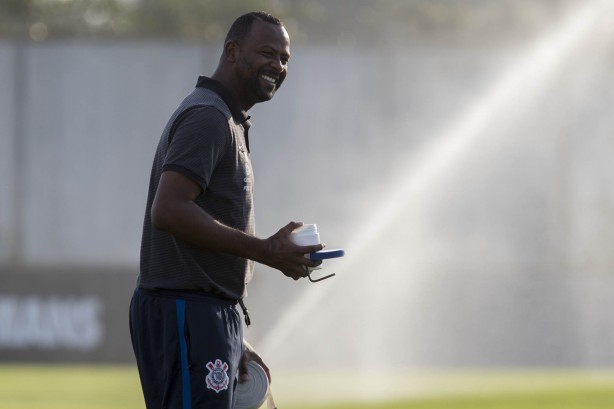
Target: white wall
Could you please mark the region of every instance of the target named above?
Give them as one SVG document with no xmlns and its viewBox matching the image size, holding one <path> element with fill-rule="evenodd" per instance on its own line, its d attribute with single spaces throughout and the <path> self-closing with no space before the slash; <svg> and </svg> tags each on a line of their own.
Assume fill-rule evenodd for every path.
<svg viewBox="0 0 614 409">
<path fill-rule="evenodd" d="M 614 254 L 611 249 L 614 214 L 612 118 L 608 111 L 614 101 L 612 59 L 607 57 L 614 35 L 602 35 L 600 41 L 583 45 L 556 68 L 537 97 L 524 96 L 492 117 L 475 144 L 421 193 L 409 195 L 366 252 L 352 253 L 331 266 L 341 274 L 325 284 L 294 283 L 259 265 L 248 302 L 258 324 L 248 332 L 256 344 L 271 345 L 271 330 L 284 337 L 284 313 L 306 294 L 322 291 L 329 295 L 309 307 L 294 331 L 306 344 L 275 351 L 280 365 L 332 363 L 349 364 L 346 353 L 364 346 L 380 349 L 370 360 L 389 359 L 382 354 L 411 340 L 409 352 L 395 361 L 401 364 L 601 364 L 614 362 L 609 346 L 614 334 L 600 332 L 613 324 L 602 312 L 613 308 L 609 290 L 614 271 Z M 16 114 L 15 45 L 0 41 L 0 264 L 11 270 L 17 257 L 21 267 L 52 270 L 65 267 L 137 269 L 143 211 L 152 156 L 162 128 L 178 102 L 191 90 L 199 74 L 211 74 L 220 51 L 193 44 L 146 42 L 103 42 L 67 41 L 23 46 L 23 123 Z M 257 226 L 261 236 L 268 236 L 292 219 L 318 223 L 324 241 L 331 247 L 351 246 L 360 234 L 360 223 L 377 217 L 400 189 L 426 169 L 419 167 L 426 147 L 471 106 L 526 47 L 521 43 L 512 48 L 455 47 L 443 44 L 395 46 L 389 49 L 294 46 L 288 79 L 273 101 L 252 109 L 251 149 L 255 172 Z M 375 338 L 382 311 L 408 310 L 392 345 Z M 363 332 L 361 324 L 373 327 L 366 344 L 337 342 Z M 306 346 L 319 340 L 329 345 L 328 354 L 310 353 Z M 22 200 L 16 210 L 14 180 L 23 182 Z M 339 321 L 356 325 L 341 332 Z M 529 301 L 515 309 L 516 296 Z M 15 143 L 15 129 L 22 131 L 20 144 Z M 481 345 L 478 335 L 493 330 Z M 520 343 L 510 335 L 524 330 Z M 442 353 L 437 340 L 450 347 Z"/>
</svg>

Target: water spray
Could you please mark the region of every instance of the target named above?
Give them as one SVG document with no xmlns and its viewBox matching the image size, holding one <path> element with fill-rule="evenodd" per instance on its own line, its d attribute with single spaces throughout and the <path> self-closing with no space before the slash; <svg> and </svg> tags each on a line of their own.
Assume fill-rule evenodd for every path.
<svg viewBox="0 0 614 409">
<path fill-rule="evenodd" d="M 504 111 L 521 96 L 525 99 L 543 89 L 559 64 L 587 37 L 598 18 L 602 17 L 610 4 L 608 0 L 599 0 L 583 3 L 580 7 L 572 9 L 559 24 L 540 38 L 524 52 L 481 94 L 467 110 L 463 112 L 435 137 L 423 150 L 417 159 L 394 174 L 402 175 L 400 180 L 390 180 L 391 189 L 384 202 L 380 207 L 371 211 L 373 216 L 365 221 L 354 235 L 355 239 L 347 246 L 352 254 L 361 254 L 375 243 L 398 216 L 403 213 L 410 199 L 418 196 L 448 173 L 476 144 L 486 126 L 491 124 L 493 116 Z M 304 294 L 294 302 L 262 341 L 260 349 L 264 355 L 274 356 L 275 352 L 304 320 L 306 315 L 333 289 L 332 284 Z M 337 269 L 341 279 L 351 279 L 342 273 L 361 268 L 356 266 L 359 260 L 351 260 Z M 339 285 L 338 279 L 334 284 Z"/>
</svg>

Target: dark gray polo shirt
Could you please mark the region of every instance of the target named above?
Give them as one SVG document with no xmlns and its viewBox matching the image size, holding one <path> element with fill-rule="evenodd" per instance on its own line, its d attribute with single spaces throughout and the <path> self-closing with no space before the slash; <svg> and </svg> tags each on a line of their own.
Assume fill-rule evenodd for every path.
<svg viewBox="0 0 614 409">
<path fill-rule="evenodd" d="M 178 171 L 201 185 L 202 193 L 195 199 L 196 204 L 218 221 L 252 235 L 254 235 L 253 188 L 253 178 L 248 146 L 247 130 L 250 124 L 246 113 L 240 109 L 232 97 L 220 83 L 205 77 L 200 77 L 194 91 L 184 99 L 167 124 L 159 142 L 152 168 L 142 238 L 140 270 L 138 287 L 148 289 L 187 290 L 212 294 L 230 299 L 240 299 L 245 296 L 247 283 L 252 279 L 253 261 L 196 247 L 152 226 L 151 221 L 151 207 L 162 171 Z"/>
</svg>

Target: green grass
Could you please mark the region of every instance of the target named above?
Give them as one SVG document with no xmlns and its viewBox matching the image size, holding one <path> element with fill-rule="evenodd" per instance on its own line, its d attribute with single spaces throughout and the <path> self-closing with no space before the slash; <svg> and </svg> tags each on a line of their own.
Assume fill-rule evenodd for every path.
<svg viewBox="0 0 614 409">
<path fill-rule="evenodd" d="M 365 409 L 369 408 L 392 409 L 614 409 L 614 371 L 448 371 L 386 374 L 387 378 L 379 377 L 379 383 L 374 383 L 368 372 L 359 377 L 354 373 L 326 373 L 276 374 L 273 383 L 276 401 L 281 409 Z M 132 366 L 60 366 L 0 365 L 0 409 L 144 409 L 137 372 Z"/>
<path fill-rule="evenodd" d="M 109 366 L 26 366 L 2 365 L 0 369 L 0 408 L 5 409 L 116 409 L 143 409 L 144 405 L 140 390 L 138 375 L 134 368 L 122 366 L 117 367 Z"/>
<path fill-rule="evenodd" d="M 292 406 L 293 409 L 311 409 L 316 407 L 320 409 L 368 409 L 372 408 L 393 409 L 610 409 L 614 408 L 614 394 L 613 390 L 603 391 L 586 390 L 588 391 L 573 391 L 568 393 L 544 394 L 516 394 L 482 397 L 478 396 L 466 397 L 431 398 L 393 402 L 357 403 L 322 405 L 315 406 L 311 405 L 302 405 Z"/>
</svg>

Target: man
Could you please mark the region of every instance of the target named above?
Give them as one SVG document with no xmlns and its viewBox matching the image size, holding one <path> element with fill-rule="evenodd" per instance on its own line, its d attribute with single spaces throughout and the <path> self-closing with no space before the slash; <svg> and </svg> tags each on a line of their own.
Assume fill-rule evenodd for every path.
<svg viewBox="0 0 614 409">
<path fill-rule="evenodd" d="M 290 241 L 290 233 L 302 224 L 292 221 L 266 240 L 255 237 L 252 203 L 252 173 L 249 155 L 249 118 L 246 113 L 254 104 L 271 99 L 286 77 L 290 55 L 288 34 L 278 19 L 266 13 L 254 12 L 238 17 L 229 30 L 218 66 L 211 78 L 200 77 L 194 91 L 186 97 L 169 121 L 161 137 L 153 163 L 143 230 L 140 274 L 130 308 L 130 331 L 147 408 L 233 408 L 234 390 L 239 379 L 246 380 L 247 361 L 254 360 L 264 367 L 270 380 L 270 373 L 259 356 L 243 339 L 243 330 L 236 304 L 240 304 L 248 324 L 249 317 L 242 301 L 252 274 L 254 261 L 267 265 L 296 280 L 306 276 L 309 269 L 322 263 L 304 258 L 305 253 L 321 250 L 322 246 L 297 246 Z"/>
</svg>

